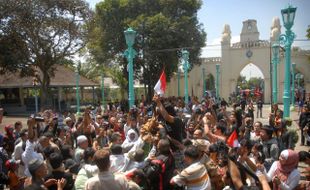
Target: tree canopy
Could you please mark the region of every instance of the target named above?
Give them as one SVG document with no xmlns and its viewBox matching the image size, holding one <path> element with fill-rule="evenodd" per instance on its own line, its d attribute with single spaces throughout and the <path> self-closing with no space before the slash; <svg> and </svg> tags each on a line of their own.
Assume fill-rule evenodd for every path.
<svg viewBox="0 0 310 190">
<path fill-rule="evenodd" d="M 129 26 L 137 31 L 137 35 L 134 47 L 138 54 L 134 61 L 134 65 L 135 77 L 141 80 L 143 83 L 148 85 L 148 92 L 150 96 L 153 87 L 157 81 L 162 70 L 164 67 L 168 81 L 172 75 L 177 69 L 177 65 L 180 54 L 176 53 L 182 48 L 187 49 L 190 53 L 190 64 L 199 64 L 199 57 L 201 49 L 205 44 L 206 34 L 203 29 L 197 18 L 197 11 L 201 8 L 202 1 L 198 0 L 106 0 L 96 4 L 96 11 L 94 19 L 90 26 L 91 30 L 89 34 L 90 42 L 88 46 L 89 51 L 94 57 L 97 63 L 108 66 L 117 64 L 126 79 L 127 77 L 127 62 L 122 53 L 127 49 L 125 41 L 124 32 Z"/>
<path fill-rule="evenodd" d="M 260 88 L 264 82 L 264 79 L 260 77 L 252 77 L 248 80 L 246 80 L 246 77 L 241 75 L 240 74 L 237 80 L 237 86 L 239 86 L 241 90 L 242 89 L 254 89 L 258 87 Z"/>
<path fill-rule="evenodd" d="M 12 72 L 21 71 L 21 75 L 29 75 L 36 76 L 41 86 L 41 90 L 42 94 L 41 98 L 43 105 L 48 92 L 48 87 L 50 83 L 50 78 L 54 76 L 55 66 L 67 62 L 67 60 L 84 46 L 86 33 L 85 22 L 90 18 L 91 14 L 88 4 L 81 0 L 72 0 L 68 1 L 64 0 L 27 0 L 26 4 L 24 0 L 16 0 L 13 2 L 10 0 L 2 0 L 0 6 L 0 72 L 3 73 L 8 71 Z"/>
</svg>

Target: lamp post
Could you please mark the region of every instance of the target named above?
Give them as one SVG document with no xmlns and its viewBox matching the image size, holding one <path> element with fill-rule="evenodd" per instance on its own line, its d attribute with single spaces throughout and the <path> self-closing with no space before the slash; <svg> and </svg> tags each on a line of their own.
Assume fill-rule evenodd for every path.
<svg viewBox="0 0 310 190">
<path fill-rule="evenodd" d="M 178 89 L 177 88 L 178 97 L 180 97 L 180 69 L 178 69 L 177 75 Z"/>
<path fill-rule="evenodd" d="M 101 74 L 101 89 L 102 103 L 101 102 L 102 106 L 103 110 L 104 108 L 104 100 L 105 102 L 104 97 L 104 76 L 105 75 Z"/>
<path fill-rule="evenodd" d="M 75 72 L 76 76 L 76 95 L 77 111 L 77 115 L 81 114 L 80 113 L 80 102 L 79 87 L 79 78 L 80 78 L 79 74 L 80 70 L 80 66 L 81 66 L 79 62 L 76 69 L 76 74 Z"/>
<path fill-rule="evenodd" d="M 219 80 L 220 68 L 220 64 L 216 64 L 216 99 L 218 102 L 219 99 L 219 95 L 220 97 L 219 92 Z"/>
<path fill-rule="evenodd" d="M 205 74 L 205 68 L 202 68 L 202 75 L 203 89 L 203 93 L 202 93 L 205 98 L 206 95 L 206 87 Z"/>
<path fill-rule="evenodd" d="M 285 71 L 284 88 L 283 97 L 284 109 L 284 113 L 283 117 L 289 117 L 290 115 L 290 80 L 291 74 L 290 76 L 291 60 L 291 46 L 294 40 L 295 36 L 295 34 L 291 31 L 291 27 L 293 26 L 295 17 L 296 7 L 292 7 L 290 4 L 287 9 L 282 9 L 281 12 L 284 25 L 286 29 L 286 30 L 285 34 L 281 34 L 280 37 L 280 43 L 284 45 L 285 47 Z"/>
<path fill-rule="evenodd" d="M 273 70 L 272 74 L 273 72 L 272 76 L 273 76 L 272 80 L 273 84 L 272 83 L 273 93 L 273 103 L 277 103 L 278 101 L 278 90 L 277 83 L 278 85 L 277 76 L 277 66 L 279 62 L 279 45 L 280 44 L 276 43 L 272 45 L 272 61 L 273 67 L 272 72 Z"/>
<path fill-rule="evenodd" d="M 292 99 L 291 104 L 294 109 L 295 103 L 295 73 L 296 63 L 292 63 L 292 93 L 291 95 Z"/>
<path fill-rule="evenodd" d="M 37 96 L 38 90 L 37 92 L 38 78 L 37 80 L 38 75 L 39 74 L 35 73 L 35 77 L 33 79 L 33 83 L 35 94 L 35 111 L 37 114 L 39 109 L 38 108 L 38 94 Z"/>
<path fill-rule="evenodd" d="M 189 52 L 186 50 L 182 50 L 183 67 L 184 72 L 185 86 L 185 94 L 184 92 L 185 98 L 185 103 L 187 106 L 189 101 L 188 90 L 188 71 L 189 65 L 188 61 L 189 57 Z"/>
<path fill-rule="evenodd" d="M 133 60 L 137 53 L 136 52 L 133 48 L 134 43 L 136 35 L 136 31 L 135 31 L 131 28 L 129 28 L 125 31 L 124 31 L 126 43 L 128 47 L 124 54 L 127 59 L 128 63 L 127 69 L 129 73 L 128 81 L 129 85 L 129 95 L 128 99 L 129 103 L 129 108 L 132 108 L 134 104 L 135 99 L 134 90 L 133 70 Z"/>
</svg>

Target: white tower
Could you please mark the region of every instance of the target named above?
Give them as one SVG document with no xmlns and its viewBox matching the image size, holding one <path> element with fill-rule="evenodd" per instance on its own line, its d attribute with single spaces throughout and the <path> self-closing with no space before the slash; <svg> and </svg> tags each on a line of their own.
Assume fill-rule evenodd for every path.
<svg viewBox="0 0 310 190">
<path fill-rule="evenodd" d="M 278 40 L 280 33 L 281 35 L 281 28 L 280 21 L 278 17 L 274 17 L 272 21 L 271 31 L 270 38 L 271 43 L 272 43 L 279 40 L 279 38 Z"/>
</svg>

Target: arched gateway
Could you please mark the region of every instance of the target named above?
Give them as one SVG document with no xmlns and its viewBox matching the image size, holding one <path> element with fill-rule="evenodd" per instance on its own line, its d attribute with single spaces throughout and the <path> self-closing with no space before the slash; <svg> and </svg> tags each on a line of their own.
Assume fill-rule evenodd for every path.
<svg viewBox="0 0 310 190">
<path fill-rule="evenodd" d="M 271 42 L 274 42 L 277 37 L 281 32 L 280 22 L 278 18 L 274 18 L 272 24 L 270 41 L 264 40 L 259 40 L 259 33 L 257 27 L 257 21 L 250 19 L 243 22 L 243 27 L 240 36 L 240 42 L 231 44 L 231 35 L 230 26 L 226 24 L 223 31 L 222 36 L 221 47 L 222 57 L 205 58 L 201 58 L 201 65 L 193 68 L 189 74 L 189 94 L 201 97 L 203 92 L 202 70 L 205 69 L 205 76 L 211 74 L 216 77 L 216 64 L 220 64 L 220 88 L 219 90 L 220 96 L 227 100 L 230 94 L 236 90 L 238 76 L 240 75 L 240 71 L 248 64 L 251 63 L 257 66 L 263 74 L 264 78 L 264 97 L 265 103 L 270 103 L 272 90 L 271 87 L 271 76 L 270 74 L 272 65 L 271 64 Z M 304 77 L 304 85 L 307 92 L 309 93 L 310 89 L 310 64 L 308 59 L 309 51 L 297 50 L 299 51 L 292 51 L 292 63 L 296 63 L 296 69 L 295 73 L 302 73 Z M 278 100 L 281 104 L 283 95 L 284 81 L 284 53 L 281 53 L 280 58 L 280 63 L 278 66 Z M 167 93 L 168 96 L 177 96 L 177 76 L 174 76 L 168 86 Z M 182 77 L 180 82 L 181 96 L 184 96 L 184 78 Z"/>
</svg>

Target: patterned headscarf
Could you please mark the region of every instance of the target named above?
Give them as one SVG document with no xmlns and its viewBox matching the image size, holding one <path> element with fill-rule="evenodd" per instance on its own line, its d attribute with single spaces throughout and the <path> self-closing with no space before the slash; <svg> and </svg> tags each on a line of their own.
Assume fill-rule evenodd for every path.
<svg viewBox="0 0 310 190">
<path fill-rule="evenodd" d="M 275 172 L 275 175 L 276 177 L 277 175 L 281 182 L 287 182 L 285 181 L 289 178 L 288 177 L 293 170 L 297 168 L 299 160 L 299 156 L 298 153 L 290 149 L 286 149 L 288 150 L 283 150 L 280 155 L 280 159 L 284 160 L 282 161 L 278 161 L 277 166 L 277 168 Z M 275 189 L 279 189 L 279 186 L 278 188 Z"/>
</svg>

